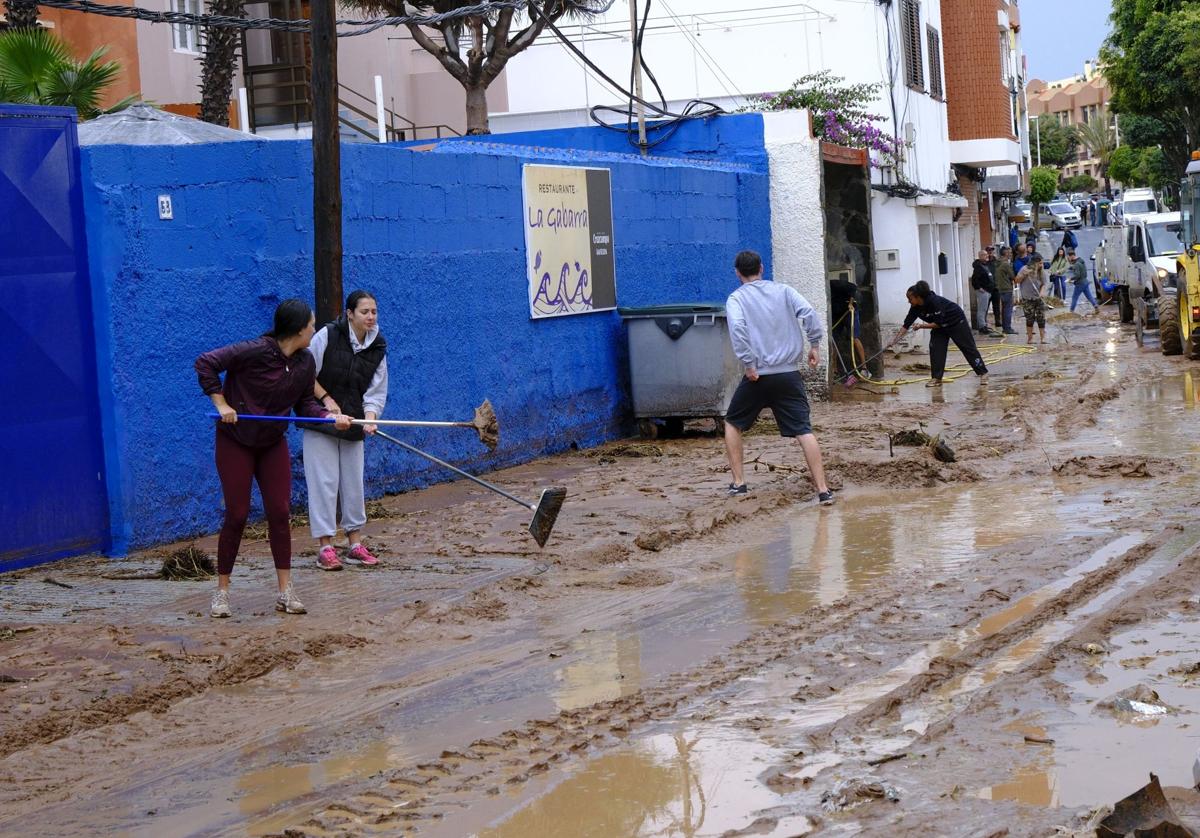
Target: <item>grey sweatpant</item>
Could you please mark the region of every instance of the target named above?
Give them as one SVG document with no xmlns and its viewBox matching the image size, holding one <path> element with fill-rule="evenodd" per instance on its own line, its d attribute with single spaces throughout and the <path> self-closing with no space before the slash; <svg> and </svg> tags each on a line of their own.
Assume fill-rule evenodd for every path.
<svg viewBox="0 0 1200 838">
<path fill-rule="evenodd" d="M 315 431 L 304 430 L 303 435 L 303 457 L 309 500 L 309 514 L 311 531 L 314 538 L 331 537 L 337 533 L 336 514 L 339 492 L 341 497 L 342 527 L 345 532 L 354 532 L 362 529 L 366 522 L 364 490 L 364 443 L 360 441 L 349 441 Z"/>
</svg>

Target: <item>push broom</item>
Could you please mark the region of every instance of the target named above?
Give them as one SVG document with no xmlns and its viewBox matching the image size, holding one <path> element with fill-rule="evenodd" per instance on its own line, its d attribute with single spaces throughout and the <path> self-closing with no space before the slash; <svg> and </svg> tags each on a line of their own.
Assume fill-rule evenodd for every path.
<svg viewBox="0 0 1200 838">
<path fill-rule="evenodd" d="M 543 547 L 549 538 L 567 493 L 565 488 L 557 487 L 544 489 L 537 504 L 530 503 L 519 498 L 490 483 L 483 480 L 410 444 L 377 430 L 376 435 L 400 446 L 409 451 L 449 470 L 533 512 L 533 517 L 527 529 L 539 547 Z"/>
</svg>

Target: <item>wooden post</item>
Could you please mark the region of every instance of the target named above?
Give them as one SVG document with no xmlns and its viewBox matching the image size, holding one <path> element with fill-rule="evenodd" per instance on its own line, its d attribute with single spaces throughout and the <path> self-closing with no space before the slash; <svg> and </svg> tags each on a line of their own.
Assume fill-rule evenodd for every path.
<svg viewBox="0 0 1200 838">
<path fill-rule="evenodd" d="M 337 318 L 341 312 L 343 292 L 342 200 L 340 182 L 340 156 L 338 110 L 336 0 L 313 0 L 311 8 L 313 169 L 314 225 L 315 310 L 318 326 Z"/>
<path fill-rule="evenodd" d="M 637 6 L 637 0 L 629 0 L 631 23 L 631 33 L 633 45 L 634 83 L 634 92 L 639 100 L 644 99 L 642 81 L 641 53 L 637 38 L 639 24 Z M 647 142 L 645 118 L 645 108 L 641 101 L 635 103 L 637 115 L 639 146 L 642 156 L 648 156 Z"/>
</svg>

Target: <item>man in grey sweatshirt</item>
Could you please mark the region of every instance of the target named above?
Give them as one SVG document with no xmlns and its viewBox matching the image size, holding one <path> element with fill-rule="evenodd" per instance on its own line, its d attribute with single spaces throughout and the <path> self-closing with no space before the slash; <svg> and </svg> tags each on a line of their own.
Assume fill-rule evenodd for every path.
<svg viewBox="0 0 1200 838">
<path fill-rule="evenodd" d="M 725 419 L 725 447 L 733 478 L 728 490 L 730 497 L 747 494 L 743 470 L 743 435 L 754 423 L 763 408 L 771 407 L 782 437 L 798 437 L 821 505 L 832 505 L 834 498 L 826 483 L 819 446 L 810 424 L 810 411 L 803 380 L 798 368 L 804 356 L 804 341 L 806 336 L 810 347 L 807 355 L 809 366 L 815 369 L 821 361 L 819 347 L 824 331 L 819 315 L 794 288 L 762 279 L 762 260 L 755 251 L 743 251 L 735 258 L 735 271 L 742 285 L 729 296 L 726 305 L 726 314 L 734 352 L 745 367 L 744 377 L 733 395 Z"/>
</svg>

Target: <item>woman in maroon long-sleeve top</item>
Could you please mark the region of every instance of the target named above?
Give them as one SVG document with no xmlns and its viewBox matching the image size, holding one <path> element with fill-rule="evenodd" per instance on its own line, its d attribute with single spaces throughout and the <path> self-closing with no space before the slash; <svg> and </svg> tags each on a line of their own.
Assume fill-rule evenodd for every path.
<svg viewBox="0 0 1200 838">
<path fill-rule="evenodd" d="M 221 418 L 216 430 L 215 457 L 225 503 L 225 516 L 218 543 L 218 588 L 212 597 L 211 617 L 230 617 L 228 591 L 230 578 L 250 509 L 251 481 L 257 480 L 268 522 L 269 539 L 279 587 L 276 609 L 293 615 L 307 611 L 295 594 L 290 579 L 291 542 L 290 531 L 291 469 L 285 422 L 250 421 L 238 424 L 238 413 L 265 415 L 288 415 L 294 410 L 297 416 L 320 418 L 332 415 L 314 399 L 315 361 L 307 349 L 314 333 L 314 316 L 309 306 L 300 299 L 282 301 L 274 312 L 274 330 L 258 338 L 215 349 L 198 356 L 195 365 L 201 388 L 210 397 Z M 350 417 L 337 414 L 336 428 L 349 429 Z"/>
</svg>

